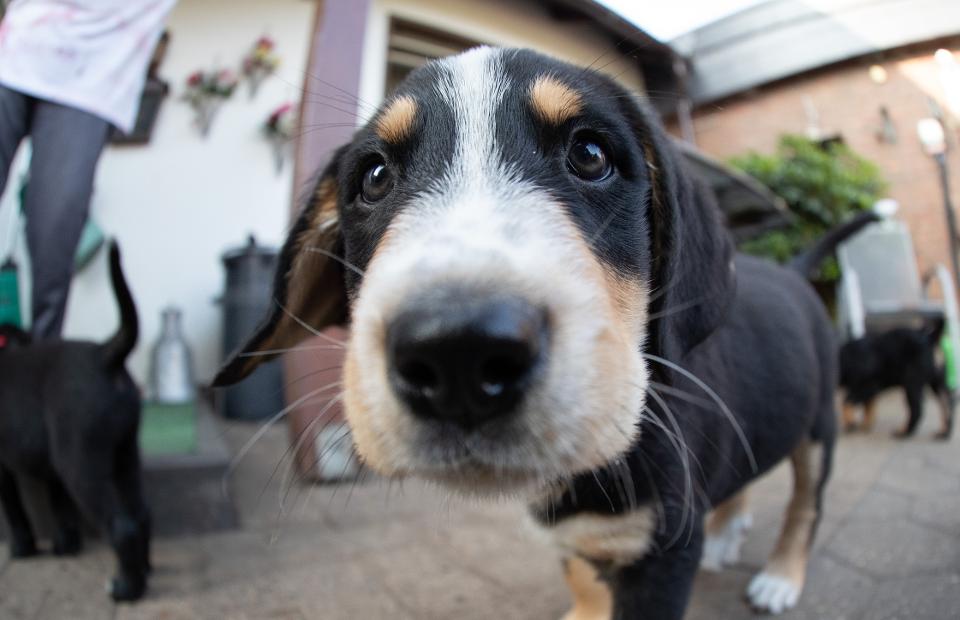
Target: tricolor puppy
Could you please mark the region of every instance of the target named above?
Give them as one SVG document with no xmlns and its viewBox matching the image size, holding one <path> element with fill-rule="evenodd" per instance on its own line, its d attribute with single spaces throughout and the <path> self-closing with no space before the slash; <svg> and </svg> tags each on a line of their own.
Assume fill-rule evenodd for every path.
<svg viewBox="0 0 960 620">
<path fill-rule="evenodd" d="M 711 521 L 711 532 L 736 538 L 741 492 L 750 480 L 789 456 L 796 470 L 793 497 L 776 552 L 748 589 L 753 606 L 778 612 L 797 603 L 834 440 L 835 346 L 822 304 L 799 274 L 734 253 L 711 197 L 688 173 L 648 107 L 605 76 L 527 51 L 482 48 L 426 65 L 412 74 L 350 143 L 337 150 L 285 244 L 276 283 L 277 309 L 242 351 L 225 366 L 216 383 L 237 382 L 265 358 L 251 353 L 292 347 L 316 329 L 347 321 L 352 326 L 345 367 L 345 406 L 357 450 L 369 466 L 389 476 L 419 476 L 464 494 L 520 496 L 530 502 L 534 518 L 561 548 L 576 601 L 572 617 L 681 618 L 707 535 L 705 513 L 726 503 Z M 735 555 L 719 540 L 725 559 Z"/>
</svg>

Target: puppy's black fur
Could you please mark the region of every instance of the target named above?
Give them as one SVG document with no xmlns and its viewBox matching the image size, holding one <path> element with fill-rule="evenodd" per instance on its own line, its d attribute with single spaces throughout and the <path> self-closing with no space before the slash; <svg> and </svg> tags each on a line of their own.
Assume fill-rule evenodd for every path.
<svg viewBox="0 0 960 620">
<path fill-rule="evenodd" d="M 953 424 L 954 397 L 946 383 L 945 364 L 937 362 L 936 353 L 944 328 L 944 321 L 940 319 L 922 328 L 897 328 L 878 333 L 872 333 L 844 344 L 840 352 L 840 384 L 846 391 L 845 402 L 848 406 L 857 405 L 872 407 L 872 401 L 883 391 L 894 388 L 902 388 L 908 408 L 908 421 L 896 435 L 903 437 L 913 435 L 922 418 L 924 387 L 929 386 L 940 402 L 942 413 L 942 426 L 936 437 L 942 439 L 949 439 Z M 873 421 L 868 418 L 866 425 Z"/>
<path fill-rule="evenodd" d="M 140 394 L 123 363 L 137 341 L 138 323 L 134 303 L 121 271 L 119 252 L 115 243 L 110 248 L 110 275 L 120 311 L 121 326 L 106 343 L 55 341 L 32 344 L 27 334 L 11 326 L 0 327 L 4 347 L 0 348 L 0 497 L 9 529 L 11 557 L 24 557 L 37 553 L 34 535 L 20 495 L 18 480 L 29 477 L 43 481 L 47 489 L 55 523 L 53 550 L 54 554 L 75 554 L 81 547 L 81 513 L 104 530 L 118 557 L 118 572 L 111 585 L 111 596 L 117 600 L 135 600 L 144 594 L 149 563 L 149 513 L 142 497 L 140 458 L 137 440 L 140 417 Z"/>
<path fill-rule="evenodd" d="M 495 50 L 499 79 L 512 84 L 498 104 L 493 125 L 497 160 L 521 182 L 550 189 L 605 270 L 624 279 L 649 285 L 647 337 L 636 345 L 650 361 L 649 413 L 636 412 L 642 432 L 632 448 L 606 465 L 561 482 L 561 492 L 532 507 L 536 519 L 547 529 L 584 516 L 615 524 L 640 509 L 657 511 L 648 551 L 626 563 L 605 563 L 588 556 L 611 586 L 614 618 L 678 619 L 684 613 L 701 554 L 706 513 L 788 456 L 793 457 L 798 483 L 792 505 L 803 525 L 793 527 L 786 543 L 800 574 L 785 575 L 802 587 L 804 565 L 820 510 L 820 498 L 830 470 L 836 423 L 837 350 L 833 330 L 821 301 L 801 274 L 813 260 L 799 261 L 796 271 L 737 254 L 722 227 L 713 195 L 688 169 L 649 108 L 607 77 L 524 50 Z M 360 129 L 352 142 L 338 149 L 320 177 L 313 199 L 298 219 L 283 249 L 276 281 L 277 308 L 247 344 L 224 366 L 214 383 L 221 385 L 239 381 L 269 356 L 251 353 L 293 346 L 313 330 L 348 320 L 367 268 L 392 220 L 406 209 L 418 209 L 417 197 L 432 190 L 456 156 L 453 139 L 460 130 L 448 106 L 438 99 L 436 85 L 444 81 L 443 66 L 430 64 L 414 72 L 395 93 L 412 97 L 419 107 L 407 139 L 395 144 L 379 139 L 372 124 Z M 570 120 L 550 126 L 530 112 L 529 84 L 547 74 L 582 95 L 582 105 Z M 574 138 L 585 135 L 602 146 L 615 172 L 593 183 L 570 173 L 567 154 Z M 364 202 L 359 188 L 372 160 L 391 170 L 391 190 L 374 207 Z M 810 254 L 815 258 L 828 252 L 840 238 L 832 234 Z"/>
</svg>

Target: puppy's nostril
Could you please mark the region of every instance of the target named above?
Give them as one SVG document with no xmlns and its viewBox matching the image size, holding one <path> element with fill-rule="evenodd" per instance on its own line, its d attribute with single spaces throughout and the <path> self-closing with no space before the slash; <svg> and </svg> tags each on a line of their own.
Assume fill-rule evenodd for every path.
<svg viewBox="0 0 960 620">
<path fill-rule="evenodd" d="M 402 379 L 412 387 L 420 391 L 425 395 L 428 396 L 435 392 L 439 385 L 440 380 L 436 371 L 428 364 L 418 361 L 411 361 L 399 365 L 397 371 Z"/>
<path fill-rule="evenodd" d="M 508 387 L 519 384 L 529 372 L 532 361 L 525 355 L 523 360 L 513 356 L 500 355 L 494 357 L 483 362 L 480 367 L 480 387 L 484 394 L 490 397 L 500 396 Z"/>
</svg>

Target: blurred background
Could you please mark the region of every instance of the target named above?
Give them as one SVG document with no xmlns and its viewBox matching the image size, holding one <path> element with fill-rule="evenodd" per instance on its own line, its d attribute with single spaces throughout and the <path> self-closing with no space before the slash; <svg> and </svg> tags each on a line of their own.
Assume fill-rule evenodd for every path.
<svg viewBox="0 0 960 620">
<path fill-rule="evenodd" d="M 532 48 L 609 74 L 651 102 L 693 166 L 710 179 L 734 236 L 743 250 L 784 261 L 834 225 L 884 199 L 893 219 L 874 231 L 872 246 L 851 249 L 820 272 L 816 284 L 846 337 L 932 315 L 948 317 L 955 338 L 956 231 L 950 215 L 960 196 L 960 4 L 954 0 L 682 0 L 664 4 L 606 0 L 179 0 L 171 11 L 150 65 L 134 129 L 113 133 L 97 167 L 90 213 L 78 253 L 63 335 L 103 341 L 118 322 L 101 243 L 116 237 L 141 320 L 141 338 L 127 365 L 148 399 L 142 436 L 149 494 L 161 540 L 154 595 L 138 607 L 118 611 L 103 601 L 82 601 L 91 577 L 71 563 L 0 568 L 0 617 L 451 617 L 551 617 L 567 606 L 554 560 L 519 534 L 512 507 L 453 507 L 428 489 L 389 495 L 383 486 L 354 484 L 364 471 L 355 462 L 333 393 L 321 389 L 338 378 L 339 351 L 305 348 L 258 371 L 250 383 L 220 394 L 204 389 L 227 353 L 247 335 L 268 307 L 272 261 L 312 176 L 412 68 L 480 44 Z M 884 434 L 846 440 L 829 503 L 838 507 L 823 528 L 835 555 L 825 555 L 794 618 L 949 617 L 960 600 L 960 504 L 960 471 L 956 443 L 897 445 Z M 753 563 L 759 566 L 776 532 L 788 474 L 778 470 L 759 494 L 756 540 L 739 572 L 699 582 L 692 617 L 746 617 L 738 598 Z M 30 266 L 20 211 L 31 149 L 26 139 L 14 161 L 0 205 L 0 263 L 10 257 L 22 321 L 29 324 Z M 884 401 L 884 432 L 901 422 L 903 405 L 897 395 Z M 891 263 L 857 263 L 873 247 Z M 337 499 L 335 486 L 315 484 L 347 480 Z M 374 554 L 381 542 L 396 554 Z"/>
</svg>

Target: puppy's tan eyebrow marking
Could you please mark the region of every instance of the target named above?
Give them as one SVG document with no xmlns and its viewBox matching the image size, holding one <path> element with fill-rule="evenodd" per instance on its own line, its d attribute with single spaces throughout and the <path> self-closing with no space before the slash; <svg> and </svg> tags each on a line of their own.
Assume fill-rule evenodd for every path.
<svg viewBox="0 0 960 620">
<path fill-rule="evenodd" d="M 409 136 L 412 131 L 417 109 L 416 101 L 408 95 L 403 95 L 391 101 L 375 121 L 375 131 L 380 138 L 389 143 L 399 143 Z"/>
<path fill-rule="evenodd" d="M 581 94 L 571 87 L 563 83 L 553 76 L 549 75 L 542 75 L 535 80 L 530 89 L 530 97 L 533 110 L 542 120 L 553 125 L 559 125 L 580 113 L 583 106 L 583 102 Z"/>
</svg>

